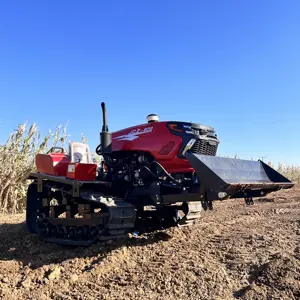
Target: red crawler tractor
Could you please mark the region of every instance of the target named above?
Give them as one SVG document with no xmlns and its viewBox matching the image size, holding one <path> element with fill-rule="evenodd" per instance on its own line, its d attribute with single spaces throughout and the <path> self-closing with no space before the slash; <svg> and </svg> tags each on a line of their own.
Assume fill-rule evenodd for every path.
<svg viewBox="0 0 300 300">
<path fill-rule="evenodd" d="M 103 122 L 102 131 L 100 135 L 101 143 L 96 149 L 96 153 L 104 158 L 100 166 L 94 163 L 87 145 L 76 143 L 70 144 L 70 150 L 67 155 L 62 149 L 52 149 L 49 154 L 38 154 L 36 158 L 37 172 L 31 174 L 29 178 L 32 182 L 28 188 L 26 221 L 29 232 L 37 234 L 47 241 L 71 245 L 89 245 L 97 241 L 102 241 L 119 239 L 136 230 L 142 232 L 166 228 L 173 226 L 191 226 L 200 216 L 202 210 L 212 209 L 212 201 L 233 198 L 244 198 L 247 205 L 253 205 L 253 197 L 260 197 L 283 188 L 290 188 L 294 185 L 287 179 L 262 161 L 253 161 L 216 157 L 219 141 L 213 127 L 185 122 L 160 122 L 157 115 L 148 115 L 146 124 L 128 128 L 112 133 L 108 131 L 105 103 L 102 103 Z"/>
</svg>

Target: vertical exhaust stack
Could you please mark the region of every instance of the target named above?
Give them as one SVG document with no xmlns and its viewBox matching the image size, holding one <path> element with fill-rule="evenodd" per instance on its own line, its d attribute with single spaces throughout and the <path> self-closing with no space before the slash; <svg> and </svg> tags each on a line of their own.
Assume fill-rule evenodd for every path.
<svg viewBox="0 0 300 300">
<path fill-rule="evenodd" d="M 101 146 L 101 150 L 102 154 L 111 154 L 112 152 L 112 132 L 111 134 L 108 130 L 107 119 L 106 111 L 106 107 L 104 102 L 102 102 L 101 105 L 102 109 L 103 123 L 102 130 L 100 134 Z"/>
</svg>

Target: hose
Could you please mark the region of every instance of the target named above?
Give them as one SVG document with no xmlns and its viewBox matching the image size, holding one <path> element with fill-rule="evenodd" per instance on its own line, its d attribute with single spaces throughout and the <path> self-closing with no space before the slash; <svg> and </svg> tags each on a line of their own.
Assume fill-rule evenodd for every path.
<svg viewBox="0 0 300 300">
<path fill-rule="evenodd" d="M 157 179 L 159 177 L 151 171 L 148 167 L 144 166 L 142 167 L 147 170 L 153 177 Z"/>
<path fill-rule="evenodd" d="M 96 148 L 95 153 L 96 151 L 96 154 L 100 156 L 101 155 L 102 155 L 101 149 L 102 150 L 101 144 L 99 144 Z"/>
<path fill-rule="evenodd" d="M 160 163 L 156 161 L 152 161 L 151 164 L 154 163 L 158 165 L 164 172 L 171 180 L 177 183 L 181 183 L 180 182 L 170 175 L 167 171 Z"/>
</svg>

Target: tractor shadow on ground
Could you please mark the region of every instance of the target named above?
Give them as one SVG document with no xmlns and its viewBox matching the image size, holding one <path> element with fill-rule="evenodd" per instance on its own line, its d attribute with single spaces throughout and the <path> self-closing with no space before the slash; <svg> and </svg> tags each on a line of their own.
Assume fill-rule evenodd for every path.
<svg viewBox="0 0 300 300">
<path fill-rule="evenodd" d="M 114 250 L 127 246 L 143 246 L 161 241 L 166 241 L 172 238 L 169 234 L 159 231 L 149 234 L 144 237 L 132 238 L 123 240 L 107 245 L 95 244 L 88 247 L 81 247 L 58 245 L 44 241 L 35 235 L 28 233 L 25 222 L 14 224 L 0 224 L 0 261 L 6 261 L 13 260 L 21 262 L 24 267 L 28 266 L 32 269 L 40 268 L 45 265 L 54 264 L 58 264 L 71 259 L 80 258 L 94 258 L 92 264 L 87 268 L 93 268 L 93 265 L 99 263 Z"/>
</svg>

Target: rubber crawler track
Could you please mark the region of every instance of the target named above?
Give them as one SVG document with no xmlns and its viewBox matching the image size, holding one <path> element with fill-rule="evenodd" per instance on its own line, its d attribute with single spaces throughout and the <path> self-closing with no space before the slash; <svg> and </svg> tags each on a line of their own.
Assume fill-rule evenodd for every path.
<svg viewBox="0 0 300 300">
<path fill-rule="evenodd" d="M 133 230 L 135 222 L 136 214 L 135 207 L 119 198 L 104 196 L 106 197 L 101 196 L 97 198 L 93 197 L 93 200 L 89 199 L 82 199 L 88 201 L 93 202 L 105 212 L 103 219 L 99 218 L 101 224 L 86 225 L 81 228 L 88 230 L 84 237 L 86 238 L 78 238 L 75 233 L 79 226 L 60 226 L 59 221 L 64 219 L 55 218 L 55 225 L 51 223 L 48 218 L 38 218 L 35 220 L 38 225 L 37 234 L 46 241 L 59 244 L 79 246 L 88 246 L 99 241 L 104 243 L 110 241 L 110 242 L 119 239 L 127 238 L 127 233 Z M 36 201 L 40 201 L 37 197 Z M 37 217 L 39 212 L 38 211 L 36 215 Z M 40 205 L 36 206 L 40 208 Z"/>
<path fill-rule="evenodd" d="M 83 225 L 86 219 L 73 219 L 73 225 L 64 225 L 64 219 L 56 217 L 52 218 L 48 216 L 41 217 L 44 209 L 49 211 L 50 206 L 43 207 L 42 202 L 36 190 L 36 185 L 33 184 L 28 190 L 27 200 L 27 204 L 29 208 L 27 218 L 27 225 L 30 232 L 37 234 L 44 240 L 52 243 L 77 246 L 89 246 L 97 242 L 104 243 L 109 243 L 116 240 L 127 238 L 129 232 L 133 232 L 135 228 L 135 223 L 137 215 L 135 207 L 122 199 L 112 196 L 103 196 L 103 194 L 99 194 L 81 193 L 80 202 L 87 206 L 89 204 L 101 209 L 105 213 L 98 215 L 97 219 L 93 219 L 92 212 L 89 217 L 93 222 Z M 201 217 L 201 213 L 203 209 L 201 202 L 190 202 L 186 204 L 184 212 L 182 211 L 181 217 L 177 222 L 178 227 L 192 226 Z M 85 231 L 83 236 L 76 235 L 79 226 Z M 81 220 L 81 225 L 78 224 Z"/>
</svg>

